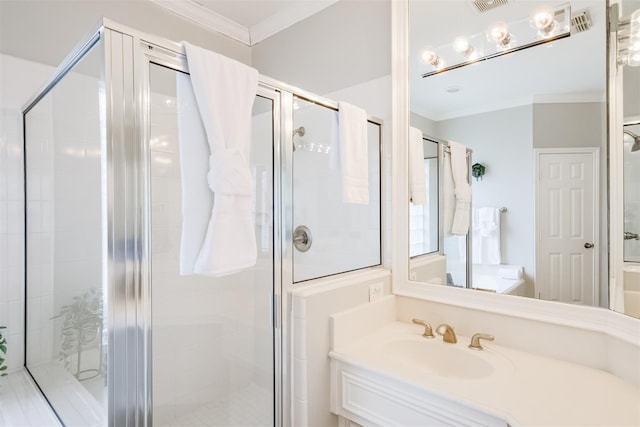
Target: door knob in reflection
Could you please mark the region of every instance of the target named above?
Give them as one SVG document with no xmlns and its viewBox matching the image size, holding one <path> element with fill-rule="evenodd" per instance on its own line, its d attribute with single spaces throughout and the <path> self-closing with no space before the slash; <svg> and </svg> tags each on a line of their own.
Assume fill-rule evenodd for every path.
<svg viewBox="0 0 640 427">
<path fill-rule="evenodd" d="M 594 244 L 592 243 L 585 243 L 584 246 L 585 248 L 589 249 L 594 247 Z"/>
</svg>

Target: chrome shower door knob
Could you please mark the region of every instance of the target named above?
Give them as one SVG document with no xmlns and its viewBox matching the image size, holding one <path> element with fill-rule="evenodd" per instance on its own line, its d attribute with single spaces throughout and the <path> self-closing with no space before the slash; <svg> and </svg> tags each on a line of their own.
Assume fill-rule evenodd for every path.
<svg viewBox="0 0 640 427">
<path fill-rule="evenodd" d="M 309 250 L 312 244 L 312 238 L 310 230 L 305 226 L 298 226 L 295 230 L 293 236 L 293 242 L 294 246 L 297 250 L 301 252 L 305 252 Z"/>
</svg>

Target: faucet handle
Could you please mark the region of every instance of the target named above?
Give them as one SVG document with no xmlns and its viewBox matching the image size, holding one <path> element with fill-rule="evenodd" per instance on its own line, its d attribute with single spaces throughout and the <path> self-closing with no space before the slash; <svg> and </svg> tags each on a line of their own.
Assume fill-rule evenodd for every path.
<svg viewBox="0 0 640 427">
<path fill-rule="evenodd" d="M 424 326 L 425 330 L 422 336 L 429 339 L 435 338 L 434 334 L 433 333 L 431 325 L 427 322 L 423 320 L 415 318 L 413 318 L 412 321 L 414 324 L 418 324 Z"/>
<path fill-rule="evenodd" d="M 443 336 L 443 341 L 447 343 L 457 343 L 457 338 L 455 333 L 453 327 L 447 324 L 440 324 L 436 329 L 437 333 Z"/>
<path fill-rule="evenodd" d="M 472 336 L 471 341 L 471 342 L 468 347 L 475 350 L 483 350 L 483 348 L 480 344 L 480 340 L 483 339 L 489 341 L 494 341 L 494 336 L 492 335 L 487 334 L 483 333 L 477 333 Z"/>
</svg>

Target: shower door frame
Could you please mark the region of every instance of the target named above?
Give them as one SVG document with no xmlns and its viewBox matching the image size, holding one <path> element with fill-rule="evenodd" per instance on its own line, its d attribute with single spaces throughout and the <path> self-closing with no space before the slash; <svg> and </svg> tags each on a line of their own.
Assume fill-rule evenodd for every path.
<svg viewBox="0 0 640 427">
<path fill-rule="evenodd" d="M 46 83 L 23 107 L 23 116 L 58 83 L 84 56 L 101 42 L 102 74 L 101 137 L 103 177 L 102 187 L 104 202 L 102 211 L 104 232 L 103 279 L 105 333 L 108 344 L 105 350 L 107 393 L 106 425 L 121 427 L 151 427 L 153 422 L 152 382 L 151 263 L 151 239 L 150 166 L 149 67 L 151 63 L 188 73 L 183 45 L 155 36 L 146 34 L 108 19 L 103 18 L 66 58 Z M 290 424 L 290 377 L 286 355 L 290 344 L 285 338 L 288 323 L 286 291 L 291 285 L 291 279 L 283 273 L 284 234 L 283 197 L 283 174 L 282 160 L 291 160 L 291 150 L 281 150 L 281 129 L 292 127 L 282 118 L 287 109 L 282 102 L 283 92 L 276 81 L 261 76 L 257 95 L 273 100 L 273 284 L 270 322 L 273 333 L 274 425 L 281 426 Z M 25 290 L 27 286 L 26 277 L 27 247 L 25 243 Z M 25 355 L 27 337 L 25 333 Z"/>
<path fill-rule="evenodd" d="M 285 304 L 283 296 L 285 285 L 282 272 L 282 236 L 281 227 L 282 223 L 281 130 L 284 125 L 282 110 L 282 93 L 270 80 L 260 76 L 257 95 L 269 99 L 273 102 L 273 143 L 272 147 L 273 173 L 273 282 L 270 319 L 273 335 L 274 364 L 273 377 L 274 426 L 285 425 L 288 403 L 283 397 L 287 392 L 284 350 L 285 345 L 283 332 L 286 321 L 282 308 Z M 148 105 L 150 101 L 150 82 L 149 73 L 150 65 L 154 64 L 188 74 L 189 70 L 183 45 L 162 38 L 142 33 L 105 19 L 105 25 L 111 29 L 115 27 L 123 29 L 130 34 L 136 34 L 134 45 L 135 68 L 138 86 L 136 93 L 139 104 L 137 106 L 139 128 L 139 138 L 143 143 L 143 152 L 145 157 L 143 163 L 145 170 L 144 176 L 146 193 L 144 199 L 147 204 L 150 200 L 150 160 L 148 156 L 150 152 L 150 122 Z M 144 339 L 146 379 L 142 386 L 146 391 L 145 409 L 147 421 L 144 426 L 152 426 L 152 390 L 151 311 L 144 313 L 145 333 Z M 151 206 L 147 206 L 144 210 L 145 216 L 144 220 L 147 236 L 151 237 L 151 222 L 150 218 Z M 151 280 L 147 279 L 145 284 L 148 308 L 151 304 Z M 151 266 L 148 260 L 144 269 L 147 277 L 151 277 Z M 146 238 L 147 245 L 151 239 Z M 264 83 L 268 80 L 272 83 Z"/>
</svg>

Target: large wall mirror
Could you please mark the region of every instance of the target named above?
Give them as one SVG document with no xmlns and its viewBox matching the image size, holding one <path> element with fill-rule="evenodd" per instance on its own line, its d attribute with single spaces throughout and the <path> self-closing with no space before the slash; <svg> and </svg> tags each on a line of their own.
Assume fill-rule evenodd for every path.
<svg viewBox="0 0 640 427">
<path fill-rule="evenodd" d="M 414 281 L 590 306 L 609 307 L 608 265 L 607 92 L 607 1 L 464 1 L 410 0 L 410 127 L 409 169 L 410 195 L 415 188 L 423 188 L 427 196 L 409 205 L 409 278 Z M 632 236 L 636 233 L 632 220 L 637 209 L 637 174 L 625 173 L 626 223 Z M 625 97 L 625 146 L 625 166 L 632 163 L 633 128 L 634 104 Z M 637 67 L 625 67 L 625 95 L 638 99 Z M 435 208 L 439 219 L 437 246 L 425 245 L 426 238 L 435 233 L 428 225 Z M 550 11 L 556 29 L 536 27 L 534 22 L 541 12 Z M 470 204 L 460 205 L 464 188 L 457 186 L 461 169 L 470 187 Z M 464 211 L 468 228 L 453 230 L 451 220 Z M 626 305 L 626 313 L 640 318 L 634 293 Z M 638 0 L 629 1 L 621 10 L 627 14 L 639 7 Z M 629 266 L 628 281 L 640 289 L 640 276 L 630 276 L 634 266 Z M 416 171 L 413 156 L 424 156 L 424 169 Z M 453 146 L 459 152 L 461 143 L 467 156 L 455 158 Z M 414 187 L 415 177 L 424 174 L 424 184 Z M 570 27 L 569 37 L 553 36 Z M 570 20 L 557 11 L 570 9 Z M 625 248 L 633 246 L 636 239 L 626 239 Z M 435 161 L 426 154 L 434 151 L 438 153 Z M 432 186 L 432 176 L 437 176 L 440 184 Z"/>
</svg>

